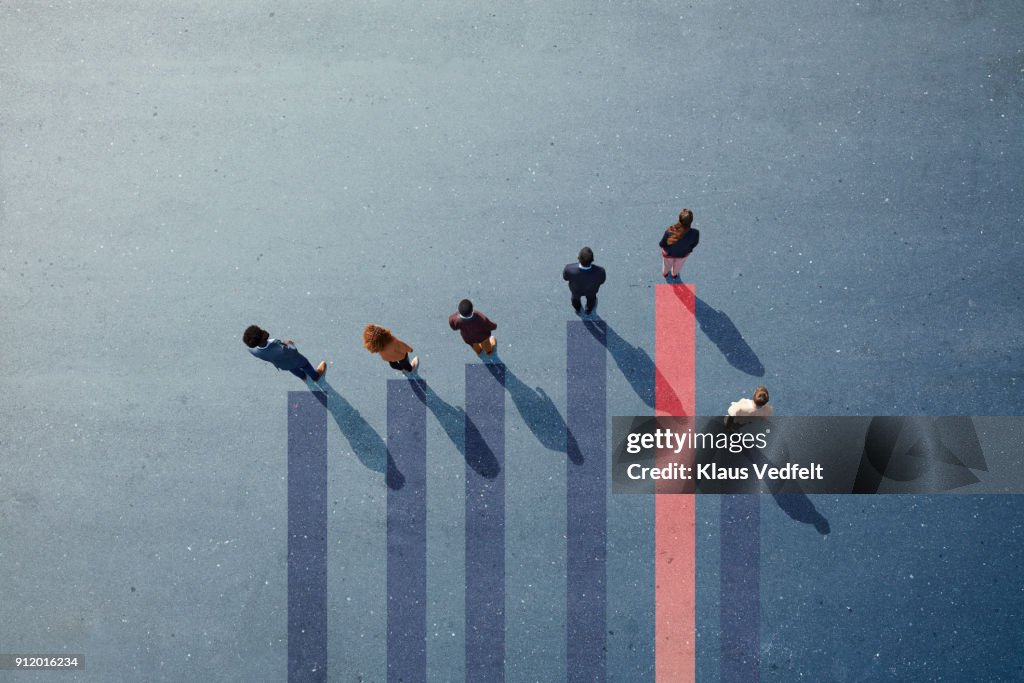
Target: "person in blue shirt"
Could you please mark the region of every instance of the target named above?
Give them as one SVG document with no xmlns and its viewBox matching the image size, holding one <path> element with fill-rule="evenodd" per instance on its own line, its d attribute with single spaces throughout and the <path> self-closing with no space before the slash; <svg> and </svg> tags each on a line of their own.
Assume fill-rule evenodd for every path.
<svg viewBox="0 0 1024 683">
<path fill-rule="evenodd" d="M 687 258 L 699 242 L 699 231 L 691 227 L 693 216 L 691 209 L 685 208 L 679 213 L 679 222 L 667 228 L 659 244 L 663 260 L 662 276 L 670 280 L 678 277 L 682 266 Z"/>
<path fill-rule="evenodd" d="M 243 334 L 243 340 L 252 355 L 273 365 L 279 370 L 287 370 L 302 380 L 308 378 L 317 383 L 326 371 L 326 361 L 323 361 L 314 369 L 307 358 L 298 352 L 292 340 L 281 340 L 270 338 L 269 333 L 255 325 L 250 325 Z"/>
<path fill-rule="evenodd" d="M 581 297 L 587 297 L 586 306 L 584 312 L 589 315 L 593 313 L 597 305 L 597 294 L 601 285 L 605 283 L 606 279 L 605 269 L 594 264 L 594 253 L 590 247 L 583 247 L 579 253 L 577 262 L 566 265 L 563 270 L 563 279 L 567 281 L 571 294 L 571 304 L 577 314 L 581 314 Z"/>
</svg>

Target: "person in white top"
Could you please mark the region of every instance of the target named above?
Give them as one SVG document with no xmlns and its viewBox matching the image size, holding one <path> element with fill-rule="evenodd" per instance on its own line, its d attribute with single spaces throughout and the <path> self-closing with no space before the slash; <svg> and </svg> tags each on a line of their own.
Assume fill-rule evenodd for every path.
<svg viewBox="0 0 1024 683">
<path fill-rule="evenodd" d="M 730 404 L 726 424 L 745 424 L 750 419 L 736 419 L 739 418 L 770 417 L 774 411 L 769 403 L 769 394 L 767 388 L 763 386 L 759 386 L 754 390 L 752 398 L 744 398 Z"/>
</svg>

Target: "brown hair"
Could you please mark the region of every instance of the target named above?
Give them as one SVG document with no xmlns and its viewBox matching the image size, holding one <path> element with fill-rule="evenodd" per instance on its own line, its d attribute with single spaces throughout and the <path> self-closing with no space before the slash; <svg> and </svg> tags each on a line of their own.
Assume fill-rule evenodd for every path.
<svg viewBox="0 0 1024 683">
<path fill-rule="evenodd" d="M 759 386 L 755 388 L 753 395 L 753 400 L 756 406 L 760 407 L 766 405 L 769 401 L 769 394 L 767 388 L 763 386 Z"/>
<path fill-rule="evenodd" d="M 685 207 L 680 213 L 678 222 L 668 228 L 669 236 L 667 240 L 667 244 L 671 245 L 676 243 L 685 234 L 689 231 L 692 223 L 693 217 L 692 211 Z"/>
<path fill-rule="evenodd" d="M 368 324 L 363 331 L 363 343 L 365 348 L 372 353 L 378 353 L 388 346 L 394 339 L 390 331 L 386 328 L 371 324 Z"/>
</svg>

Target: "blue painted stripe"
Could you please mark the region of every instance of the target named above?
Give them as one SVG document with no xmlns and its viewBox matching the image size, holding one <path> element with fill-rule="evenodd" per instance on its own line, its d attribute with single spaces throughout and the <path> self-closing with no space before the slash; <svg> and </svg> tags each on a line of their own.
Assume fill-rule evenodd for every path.
<svg viewBox="0 0 1024 683">
<path fill-rule="evenodd" d="M 465 611 L 466 625 L 465 634 L 466 682 L 499 683 L 504 680 L 505 634 L 505 366 L 498 364 L 472 364 L 465 367 L 466 421 L 465 428 L 466 470 Z"/>
<path fill-rule="evenodd" d="M 387 488 L 387 666 L 389 683 L 426 681 L 426 421 L 425 384 L 420 380 L 403 380 L 387 381 L 387 443 L 388 453 L 395 466 L 405 476 L 402 488 Z"/>
<path fill-rule="evenodd" d="M 755 494 L 721 495 L 720 614 L 721 641 L 720 682 L 725 683 L 746 683 L 759 681 L 760 660 L 760 496 Z"/>
<path fill-rule="evenodd" d="M 569 682 L 585 682 L 604 681 L 606 676 L 606 639 L 607 635 L 606 574 L 607 529 L 606 525 L 608 452 L 607 447 L 607 332 L 605 324 L 599 321 L 569 321 L 567 325 L 567 574 L 567 678 Z"/>
<path fill-rule="evenodd" d="M 323 392 L 288 392 L 288 679 L 290 683 L 318 682 L 327 680 L 327 420 L 326 397 Z"/>
</svg>

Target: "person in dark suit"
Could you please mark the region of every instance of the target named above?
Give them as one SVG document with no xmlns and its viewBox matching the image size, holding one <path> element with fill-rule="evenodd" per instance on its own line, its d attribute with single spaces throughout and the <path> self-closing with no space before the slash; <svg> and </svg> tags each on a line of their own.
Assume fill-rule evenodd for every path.
<svg viewBox="0 0 1024 683">
<path fill-rule="evenodd" d="M 317 383 L 326 371 L 326 361 L 322 361 L 317 368 L 313 368 L 307 358 L 297 351 L 292 340 L 281 340 L 270 338 L 269 333 L 255 325 L 250 325 L 243 334 L 243 340 L 252 355 L 273 365 L 280 370 L 287 370 L 304 381 L 308 377 Z"/>
<path fill-rule="evenodd" d="M 591 247 L 583 247 L 578 256 L 578 262 L 566 265 L 563 271 L 563 279 L 568 282 L 571 295 L 571 305 L 578 315 L 581 311 L 581 297 L 587 297 L 586 306 L 584 312 L 589 315 L 593 313 L 598 303 L 597 294 L 600 287 L 606 281 L 606 274 L 605 269 L 594 264 L 594 255 Z"/>
<path fill-rule="evenodd" d="M 498 325 L 490 320 L 483 312 L 475 310 L 471 300 L 463 299 L 458 306 L 458 312 L 452 314 L 449 318 L 449 324 L 452 329 L 459 331 L 465 343 L 471 346 L 478 356 L 482 351 L 489 356 L 493 354 L 496 346 L 496 338 L 490 334 Z"/>
<path fill-rule="evenodd" d="M 691 226 L 693 219 L 692 210 L 685 208 L 679 213 L 679 222 L 667 228 L 659 244 L 663 260 L 662 276 L 669 280 L 679 277 L 680 271 L 683 264 L 699 242 L 699 231 Z"/>
</svg>

